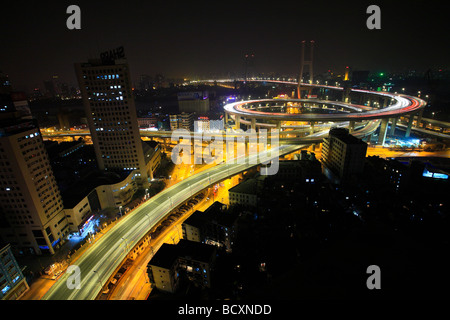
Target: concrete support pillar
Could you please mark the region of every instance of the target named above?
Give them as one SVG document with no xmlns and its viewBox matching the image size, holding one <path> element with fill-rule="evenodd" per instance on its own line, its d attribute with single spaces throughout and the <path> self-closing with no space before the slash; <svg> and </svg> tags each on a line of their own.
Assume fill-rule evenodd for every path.
<svg viewBox="0 0 450 320">
<path fill-rule="evenodd" d="M 229 118 L 229 116 L 227 112 L 225 112 L 225 124 L 228 124 Z"/>
<path fill-rule="evenodd" d="M 423 107 L 418 113 L 418 116 L 416 124 L 416 128 L 419 128 L 420 126 L 420 122 L 421 124 L 424 109 Z"/>
<path fill-rule="evenodd" d="M 350 98 L 350 88 L 344 88 L 342 95 L 342 102 L 349 102 Z"/>
<path fill-rule="evenodd" d="M 277 125 L 276 127 L 279 132 L 281 132 L 281 121 L 279 121 L 278 120 Z"/>
<path fill-rule="evenodd" d="M 384 118 L 381 123 L 379 135 L 378 140 L 378 144 L 380 145 L 384 145 L 385 140 L 387 132 L 387 128 L 389 119 L 388 118 Z"/>
<path fill-rule="evenodd" d="M 253 118 L 251 120 L 251 129 L 256 131 L 256 120 L 257 119 Z"/>
<path fill-rule="evenodd" d="M 167 149 L 167 142 L 166 138 L 163 138 L 163 145 L 165 152 Z"/>
<path fill-rule="evenodd" d="M 350 121 L 349 124 L 349 128 L 348 126 L 349 132 L 350 133 L 352 133 L 355 129 L 355 121 Z"/>
<path fill-rule="evenodd" d="M 309 131 L 310 135 L 314 133 L 314 126 L 315 122 L 311 121 L 310 124 L 310 130 Z"/>
<path fill-rule="evenodd" d="M 389 98 L 385 97 L 383 100 L 383 104 L 382 107 L 385 108 L 387 107 L 389 102 Z"/>
<path fill-rule="evenodd" d="M 368 135 L 367 138 L 367 143 L 370 144 L 372 139 L 372 135 L 374 135 L 372 133 Z"/>
<path fill-rule="evenodd" d="M 240 129 L 240 119 L 241 117 L 237 115 L 235 115 L 235 125 L 236 129 Z"/>
<path fill-rule="evenodd" d="M 396 125 L 398 121 L 398 117 L 394 118 L 392 118 L 391 121 L 391 126 L 390 130 L 389 135 L 393 136 L 395 133 L 395 131 Z"/>
<path fill-rule="evenodd" d="M 405 137 L 409 137 L 410 135 L 411 130 L 414 118 L 414 114 L 410 114 L 409 117 L 409 119 L 406 131 L 405 133 Z"/>
</svg>

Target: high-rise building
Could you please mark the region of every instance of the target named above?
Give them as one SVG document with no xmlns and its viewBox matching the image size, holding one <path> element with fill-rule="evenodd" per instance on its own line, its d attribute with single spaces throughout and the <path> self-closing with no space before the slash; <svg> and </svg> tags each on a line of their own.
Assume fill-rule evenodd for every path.
<svg viewBox="0 0 450 320">
<path fill-rule="evenodd" d="M 181 112 L 202 114 L 210 112 L 210 105 L 209 96 L 207 91 L 200 91 L 198 92 L 182 92 L 178 93 L 178 99 L 179 111 Z"/>
<path fill-rule="evenodd" d="M 3 116 L 0 122 L 0 234 L 4 242 L 9 242 L 14 249 L 20 252 L 37 254 L 48 253 L 53 254 L 65 238 L 69 231 L 68 222 L 63 211 L 63 204 L 41 135 L 37 123 L 34 119 L 23 119 Z"/>
<path fill-rule="evenodd" d="M 10 244 L 2 248 L 0 246 L 0 300 L 18 300 L 29 288 L 26 280 L 11 250 Z"/>
<path fill-rule="evenodd" d="M 138 184 L 144 187 L 148 185 L 148 178 L 152 176 L 151 165 L 148 161 L 149 157 L 144 151 L 143 145 L 145 142 L 141 140 L 131 82 L 130 71 L 126 60 L 106 55 L 107 60 L 103 54 L 102 60 L 90 60 L 86 63 L 75 64 L 78 81 L 96 154 L 97 161 L 100 169 L 110 171 L 135 170 L 138 175 Z"/>
<path fill-rule="evenodd" d="M 345 181 L 351 178 L 353 175 L 362 173 L 364 168 L 364 162 L 367 150 L 367 144 L 361 140 L 351 135 L 347 128 L 335 128 L 330 130 L 328 137 L 323 139 L 322 156 L 323 172 L 331 180 L 337 183 Z"/>
</svg>

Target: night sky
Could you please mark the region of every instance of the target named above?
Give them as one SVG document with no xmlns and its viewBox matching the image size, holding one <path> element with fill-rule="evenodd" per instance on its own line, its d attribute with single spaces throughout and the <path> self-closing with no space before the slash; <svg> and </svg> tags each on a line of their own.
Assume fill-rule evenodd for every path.
<svg viewBox="0 0 450 320">
<path fill-rule="evenodd" d="M 0 70 L 8 74 L 15 89 L 28 91 L 35 87 L 43 87 L 43 81 L 56 74 L 64 81 L 77 86 L 73 63 L 86 61 L 90 57 L 98 57 L 100 52 L 123 45 L 130 65 L 133 81 L 141 74 L 154 75 L 159 72 L 167 77 L 195 77 L 226 76 L 228 72 L 243 75 L 244 53 L 255 53 L 255 72 L 293 74 L 299 72 L 300 40 L 315 40 L 315 72 L 321 72 L 331 69 L 339 72 L 348 65 L 355 70 L 388 71 L 403 71 L 409 69 L 448 68 L 450 53 L 448 41 L 450 8 L 446 1 L 357 1 L 353 3 L 348 1 L 248 1 L 244 4 L 236 1 L 119 1 L 84 1 L 1 1 L 0 25 L 1 35 Z M 66 25 L 66 7 L 75 3 L 81 7 L 81 30 L 67 30 Z M 366 7 L 372 3 L 381 7 L 381 30 L 367 30 L 366 25 Z"/>
</svg>

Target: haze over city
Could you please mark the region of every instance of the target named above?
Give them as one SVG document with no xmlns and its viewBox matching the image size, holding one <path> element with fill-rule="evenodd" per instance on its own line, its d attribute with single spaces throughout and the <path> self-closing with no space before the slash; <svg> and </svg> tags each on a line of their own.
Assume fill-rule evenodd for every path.
<svg viewBox="0 0 450 320">
<path fill-rule="evenodd" d="M 11 2 L 7 6 L 6 14 L 0 22 L 5 44 L 0 53 L 0 70 L 8 74 L 18 89 L 27 91 L 42 85 L 42 79 L 50 78 L 54 73 L 74 86 L 73 62 L 94 57 L 106 49 L 124 45 L 131 66 L 132 78 L 136 82 L 140 73 L 160 73 L 173 78 L 206 78 L 231 74 L 242 75 L 243 57 L 247 52 L 255 54 L 255 67 L 258 73 L 297 74 L 299 69 L 300 41 L 304 39 L 316 41 L 316 72 L 341 69 L 348 65 L 360 70 L 374 70 L 397 72 L 413 69 L 424 71 L 428 69 L 448 68 L 449 47 L 442 44 L 439 35 L 448 32 L 445 3 L 436 1 L 383 2 L 382 30 L 367 30 L 366 25 L 366 8 L 372 3 L 365 1 L 342 4 L 338 2 L 253 2 L 230 1 L 222 3 L 182 1 L 137 1 L 127 5 L 103 1 L 78 1 L 82 17 L 81 30 L 68 30 L 65 25 L 68 15 L 64 13 L 71 1 L 48 1 L 36 3 Z"/>
</svg>

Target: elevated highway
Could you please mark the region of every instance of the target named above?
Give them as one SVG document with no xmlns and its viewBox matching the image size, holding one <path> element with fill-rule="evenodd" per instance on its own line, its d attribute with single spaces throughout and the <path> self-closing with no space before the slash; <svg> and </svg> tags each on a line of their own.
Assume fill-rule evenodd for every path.
<svg viewBox="0 0 450 320">
<path fill-rule="evenodd" d="M 242 163 L 224 162 L 190 177 L 157 194 L 126 216 L 115 226 L 90 247 L 76 262 L 81 272 L 81 284 L 79 289 L 71 289 L 66 285 L 70 275 L 66 273 L 60 277 L 44 296 L 44 300 L 85 300 L 94 299 L 129 253 L 140 241 L 147 234 L 175 208 L 197 193 L 210 186 L 260 164 L 265 160 L 291 153 L 313 143 L 320 142 L 327 133 L 329 128 L 325 127 L 321 131 L 312 133 L 305 137 L 280 138 L 280 145 L 259 153 L 244 157 Z M 346 117 L 339 116 L 333 119 L 337 122 L 335 126 L 347 126 L 355 115 L 361 122 L 361 128 L 355 128 L 352 134 L 358 137 L 363 137 L 372 133 L 376 130 L 385 117 L 389 117 L 395 114 L 414 112 L 424 106 L 424 102 L 399 96 L 397 105 L 380 110 L 368 110 L 356 114 L 346 113 Z M 227 107 L 230 113 L 238 114 L 243 111 L 235 109 L 234 106 L 243 105 L 249 101 L 237 103 Z"/>
<path fill-rule="evenodd" d="M 268 159 L 288 154 L 307 146 L 311 143 L 321 141 L 329 130 L 325 130 L 302 139 L 298 137 L 296 146 L 291 144 L 282 145 L 260 153 L 248 156 L 240 163 L 239 158 L 229 162 L 224 162 L 190 177 L 161 192 L 147 201 L 125 217 L 94 244 L 76 261 L 81 273 L 81 284 L 80 289 L 70 289 L 66 284 L 69 277 L 67 273 L 61 276 L 44 296 L 44 300 L 85 300 L 94 299 L 116 270 L 125 259 L 129 253 L 140 241 L 150 231 L 175 208 L 197 193 L 208 187 L 255 166 Z M 379 120 L 367 122 L 360 130 L 355 131 L 355 135 L 364 135 L 375 130 Z"/>
</svg>

